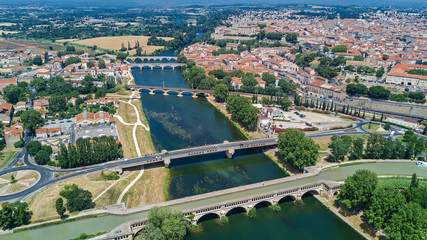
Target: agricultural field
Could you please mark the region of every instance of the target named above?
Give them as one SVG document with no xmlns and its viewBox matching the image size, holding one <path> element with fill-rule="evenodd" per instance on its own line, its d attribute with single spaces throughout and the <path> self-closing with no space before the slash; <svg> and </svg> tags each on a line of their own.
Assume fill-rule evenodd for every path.
<svg viewBox="0 0 427 240">
<path fill-rule="evenodd" d="M 142 52 L 148 54 L 154 52 L 155 50 L 163 48 L 163 46 L 147 46 L 147 42 L 149 37 L 145 36 L 114 36 L 112 37 L 100 37 L 88 39 L 80 40 L 75 39 L 75 40 L 68 39 L 58 40 L 56 41 L 62 43 L 67 41 L 71 43 L 88 46 L 91 47 L 95 45 L 99 48 L 111 50 L 120 50 L 123 43 L 125 47 L 128 47 L 128 42 L 132 48 L 135 46 L 136 41 L 139 41 L 140 45 L 142 48 Z M 130 54 L 136 54 L 136 48 L 129 51 Z M 161 38 L 169 42 L 172 38 L 165 37 Z"/>
<path fill-rule="evenodd" d="M 44 51 L 49 49 L 49 47 L 53 47 L 51 48 L 56 51 L 58 50 L 62 50 L 65 48 L 62 46 L 60 46 L 56 44 L 40 42 L 37 42 L 25 40 L 11 39 L 6 39 L 0 38 L 0 50 L 15 50 L 17 51 L 31 49 L 40 51 Z"/>
</svg>

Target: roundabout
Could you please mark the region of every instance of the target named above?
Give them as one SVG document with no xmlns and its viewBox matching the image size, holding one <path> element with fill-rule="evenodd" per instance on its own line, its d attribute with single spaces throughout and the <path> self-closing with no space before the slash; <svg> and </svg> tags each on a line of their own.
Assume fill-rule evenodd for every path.
<svg viewBox="0 0 427 240">
<path fill-rule="evenodd" d="M 0 176 L 0 196 L 2 196 L 20 192 L 25 190 L 36 184 L 40 179 L 40 175 L 39 172 L 31 170 L 21 170 L 19 171 L 14 171 L 4 174 Z"/>
</svg>

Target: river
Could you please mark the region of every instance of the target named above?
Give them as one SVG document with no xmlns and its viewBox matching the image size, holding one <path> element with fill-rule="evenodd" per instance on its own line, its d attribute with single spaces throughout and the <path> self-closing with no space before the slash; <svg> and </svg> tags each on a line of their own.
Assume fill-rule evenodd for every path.
<svg viewBox="0 0 427 240">
<path fill-rule="evenodd" d="M 278 213 L 266 208 L 257 209 L 257 218 L 250 219 L 244 215 L 238 214 L 230 216 L 230 224 L 226 226 L 219 225 L 213 219 L 202 222 L 203 231 L 198 233 L 190 233 L 187 239 L 258 239 L 262 238 L 275 239 L 361 239 L 358 234 L 313 198 L 304 199 L 306 204 L 299 208 L 291 202 L 282 203 L 282 211 Z M 188 96 L 180 97 L 175 96 L 151 95 L 142 92 L 141 99 L 144 111 L 149 121 L 154 143 L 157 150 L 166 149 L 171 150 L 193 145 L 209 144 L 229 140 L 238 140 L 244 137 L 231 125 L 229 121 L 203 98 L 194 99 Z M 171 167 L 171 180 L 169 192 L 171 198 L 175 198 L 237 186 L 245 184 L 274 179 L 285 175 L 266 157 L 256 150 L 237 151 L 234 159 L 228 159 L 220 153 L 196 157 L 173 160 Z M 110 215 L 97 218 L 92 218 L 1 236 L 0 239 L 39 239 L 50 240 L 75 238 L 84 232 L 90 234 L 105 231 L 109 231 L 123 222 L 147 217 L 147 212 L 142 212 L 125 216 L 116 216 Z M 319 175 L 290 182 L 275 186 L 265 186 L 265 189 L 256 189 L 243 193 L 232 193 L 233 197 L 238 197 L 242 194 L 255 194 L 259 191 L 264 190 L 272 191 L 278 188 L 294 186 L 321 179 L 328 180 L 341 180 L 354 173 L 358 169 L 366 168 L 381 174 L 411 174 L 415 172 L 420 176 L 427 176 L 427 171 L 409 163 L 378 163 L 354 165 L 322 171 Z M 161 86 L 164 82 L 158 80 L 163 78 L 166 84 L 175 84 L 185 86 L 179 71 L 167 70 L 157 70 L 153 71 L 134 72 L 136 84 L 142 84 L 142 81 L 151 82 L 151 85 Z M 177 211 L 197 206 L 196 202 L 173 207 Z M 223 200 L 221 196 L 203 201 L 199 204 Z"/>
<path fill-rule="evenodd" d="M 223 114 L 208 102 L 205 98 L 201 97 L 195 99 L 190 96 L 179 97 L 175 95 L 164 96 L 160 93 L 152 95 L 142 91 L 141 98 L 144 113 L 149 123 L 153 143 L 157 151 L 182 149 L 187 147 L 231 141 L 241 140 L 245 138 Z M 217 153 L 173 160 L 170 166 L 170 176 L 169 197 L 173 199 L 257 182 L 269 180 L 286 176 L 270 159 L 257 149 L 250 149 L 236 152 L 232 160 L 227 158 L 224 153 Z M 173 87 L 188 88 L 179 71 L 175 70 L 144 70 L 133 72 L 136 85 L 168 86 Z"/>
</svg>

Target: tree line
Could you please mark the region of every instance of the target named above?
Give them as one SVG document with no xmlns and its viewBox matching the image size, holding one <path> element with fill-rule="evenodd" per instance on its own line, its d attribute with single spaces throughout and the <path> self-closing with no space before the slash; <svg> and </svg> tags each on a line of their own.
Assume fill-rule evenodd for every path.
<svg viewBox="0 0 427 240">
<path fill-rule="evenodd" d="M 234 94 L 233 95 L 229 95 L 226 101 L 226 106 L 228 110 L 236 120 L 240 122 L 244 127 L 251 131 L 255 130 L 257 128 L 258 116 L 259 110 L 255 107 L 254 107 L 249 99 L 243 96 L 242 96 Z"/>
<path fill-rule="evenodd" d="M 60 149 L 56 158 L 60 167 L 63 168 L 72 168 L 100 163 L 115 160 L 123 157 L 123 152 L 121 143 L 116 143 L 115 137 L 111 136 L 100 136 L 102 137 L 86 138 L 78 138 L 75 145 L 68 143 L 68 146 L 62 144 Z"/>
<path fill-rule="evenodd" d="M 401 142 L 397 140 L 395 141 L 390 138 L 387 138 L 375 133 L 369 135 L 366 141 L 362 138 L 353 138 L 349 136 L 332 136 L 332 142 L 328 145 L 331 150 L 331 154 L 327 160 L 334 162 L 344 161 L 346 157 L 350 160 L 355 160 L 364 158 L 367 159 L 411 159 L 417 156 L 425 150 L 425 140 L 416 136 L 411 130 L 408 130 L 404 137 L 406 146 Z"/>
<path fill-rule="evenodd" d="M 372 224 L 377 230 L 383 230 L 387 235 L 388 239 L 404 240 L 405 239 L 425 239 L 427 235 L 427 187 L 420 184 L 420 181 L 414 173 L 409 187 L 401 188 L 379 186 L 377 174 L 368 170 L 362 169 L 346 179 L 344 184 L 341 186 L 339 195 L 337 197 L 342 205 L 357 212 L 362 210 L 368 223 Z"/>
</svg>

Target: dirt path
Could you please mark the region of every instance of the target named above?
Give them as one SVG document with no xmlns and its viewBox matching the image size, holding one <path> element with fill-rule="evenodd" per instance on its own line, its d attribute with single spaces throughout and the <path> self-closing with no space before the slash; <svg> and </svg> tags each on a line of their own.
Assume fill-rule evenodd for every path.
<svg viewBox="0 0 427 240">
<path fill-rule="evenodd" d="M 121 100 L 119 101 L 130 105 L 133 107 L 136 114 L 137 120 L 135 123 L 126 123 L 120 115 L 115 115 L 115 119 L 116 117 L 122 124 L 130 126 L 134 126 L 132 131 L 132 135 L 135 147 L 137 154 L 138 157 L 141 157 L 142 155 L 138 142 L 136 133 L 137 129 L 138 126 L 142 126 L 148 133 L 149 131 L 149 127 L 148 127 L 141 122 L 141 118 L 139 113 L 137 107 L 131 102 L 133 97 L 135 93 L 135 91 L 133 91 L 131 96 L 130 97 L 128 102 Z"/>
<path fill-rule="evenodd" d="M 144 166 L 141 166 L 140 172 L 136 178 L 123 190 L 118 199 L 116 203 L 118 204 L 122 202 L 124 196 L 129 190 L 142 176 L 144 172 Z"/>
</svg>

